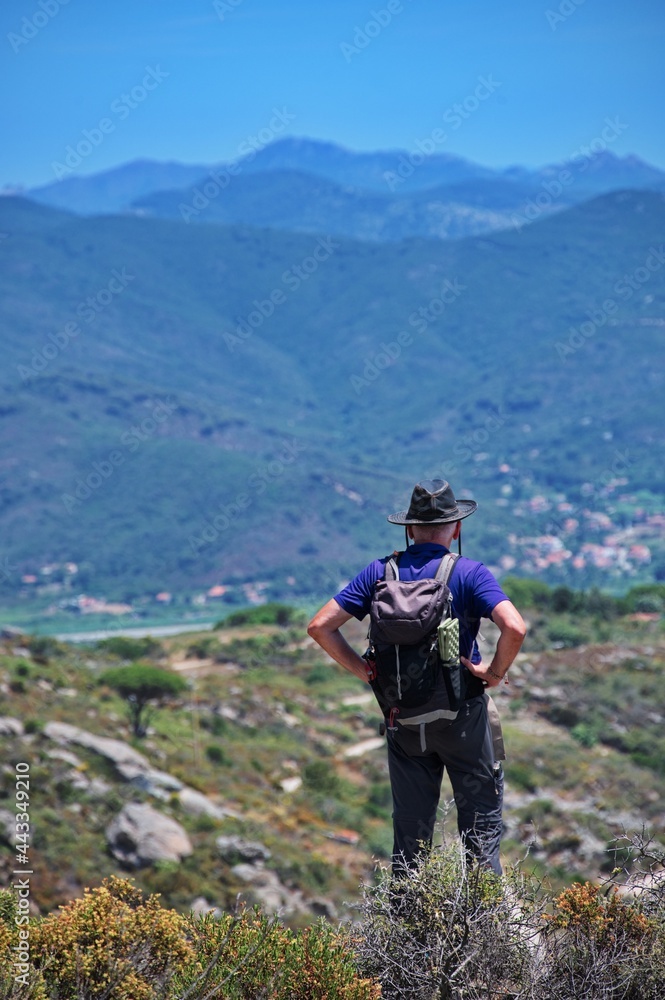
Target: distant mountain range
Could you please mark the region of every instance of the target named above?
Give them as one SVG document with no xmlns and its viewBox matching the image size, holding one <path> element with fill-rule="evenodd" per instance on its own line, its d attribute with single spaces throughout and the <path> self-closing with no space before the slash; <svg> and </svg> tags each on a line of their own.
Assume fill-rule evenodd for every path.
<svg viewBox="0 0 665 1000">
<path fill-rule="evenodd" d="M 460 494 L 477 496 L 482 511 L 465 526 L 465 551 L 493 565 L 581 586 L 596 583 L 621 589 L 640 579 L 665 578 L 665 551 L 655 512 L 662 485 L 663 328 L 665 324 L 665 200 L 659 192 L 627 191 L 603 195 L 519 229 L 451 241 L 415 239 L 381 243 L 236 225 L 202 225 L 131 215 L 84 218 L 11 196 L 0 199 L 1 305 L 3 402 L 0 413 L 0 589 L 8 600 L 22 591 L 22 575 L 54 580 L 67 564 L 77 565 L 76 589 L 132 601 L 139 594 L 252 581 L 264 584 L 263 593 L 300 598 L 329 594 L 364 561 L 401 543 L 384 514 L 402 508 L 417 477 L 443 475 Z"/>
<path fill-rule="evenodd" d="M 277 170 L 266 173 L 239 174 L 226 188 L 215 191 L 210 181 L 184 190 L 157 192 L 136 200 L 133 207 L 143 214 L 187 221 L 246 224 L 260 227 L 311 233 L 322 232 L 364 240 L 399 240 L 411 237 L 440 238 L 457 238 L 528 223 L 523 206 L 539 193 L 525 184 L 497 179 L 468 180 L 399 196 L 345 187 L 317 176 L 286 170 Z M 553 204 L 560 209 L 573 199 L 566 198 Z M 206 189 L 214 195 L 206 197 Z"/>
<path fill-rule="evenodd" d="M 145 159 L 134 161 L 99 173 L 85 176 L 74 175 L 27 191 L 26 195 L 41 204 L 85 215 L 116 213 L 128 210 L 135 200 L 160 190 L 182 187 L 195 183 L 209 171 L 206 165 L 185 165 L 178 163 L 164 163 Z"/>
<path fill-rule="evenodd" d="M 27 192 L 31 200 L 84 215 L 135 212 L 190 222 L 236 223 L 302 232 L 328 232 L 353 238 L 383 241 L 415 237 L 454 239 L 526 224 L 536 218 L 603 193 L 620 189 L 665 189 L 665 173 L 634 156 L 618 157 L 608 150 L 586 155 L 578 154 L 574 160 L 534 171 L 519 167 L 495 171 L 450 154 L 423 155 L 418 150 L 356 153 L 333 144 L 306 139 L 284 138 L 251 153 L 235 162 L 210 166 L 138 161 L 98 174 L 84 177 L 73 176 Z"/>
</svg>

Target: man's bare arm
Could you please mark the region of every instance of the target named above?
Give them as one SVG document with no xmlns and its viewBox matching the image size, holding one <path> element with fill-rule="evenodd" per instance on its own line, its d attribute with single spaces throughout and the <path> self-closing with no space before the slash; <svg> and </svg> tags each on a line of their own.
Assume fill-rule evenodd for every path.
<svg viewBox="0 0 665 1000">
<path fill-rule="evenodd" d="M 480 678 L 490 687 L 498 686 L 501 682 L 520 649 L 527 631 L 526 626 L 522 617 L 511 601 L 505 600 L 496 605 L 491 616 L 501 632 L 493 659 L 489 664 L 480 663 L 474 664 L 466 658 L 461 657 L 461 661 L 471 673 Z"/>
<path fill-rule="evenodd" d="M 365 661 L 351 647 L 338 629 L 353 616 L 345 612 L 333 598 L 317 612 L 308 625 L 308 634 L 340 665 L 360 679 L 367 683 L 368 681 Z"/>
</svg>

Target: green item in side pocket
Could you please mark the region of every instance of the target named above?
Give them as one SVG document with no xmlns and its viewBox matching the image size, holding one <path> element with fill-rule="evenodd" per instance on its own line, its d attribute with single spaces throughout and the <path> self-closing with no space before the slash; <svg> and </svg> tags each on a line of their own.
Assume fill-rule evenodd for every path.
<svg viewBox="0 0 665 1000">
<path fill-rule="evenodd" d="M 459 663 L 459 620 L 455 618 L 451 618 L 442 623 L 438 628 L 438 645 L 440 657 L 444 664 L 450 665 Z"/>
</svg>

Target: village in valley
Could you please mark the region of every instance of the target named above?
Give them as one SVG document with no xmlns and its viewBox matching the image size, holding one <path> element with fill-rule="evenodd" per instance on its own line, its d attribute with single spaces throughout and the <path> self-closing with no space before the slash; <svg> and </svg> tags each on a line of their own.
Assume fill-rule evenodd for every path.
<svg viewBox="0 0 665 1000">
<path fill-rule="evenodd" d="M 516 572 L 520 575 L 540 576 L 550 568 L 568 564 L 581 580 L 578 586 L 584 585 L 584 570 L 604 570 L 610 576 L 635 577 L 652 562 L 652 547 L 657 538 L 661 537 L 665 523 L 665 514 L 651 511 L 647 506 L 632 506 L 635 497 L 622 494 L 616 498 L 622 504 L 631 503 L 630 523 L 626 523 L 625 514 L 618 516 L 616 510 L 610 506 L 601 511 L 560 499 L 552 501 L 541 495 L 535 495 L 528 500 L 517 504 L 512 513 L 518 518 L 530 515 L 545 515 L 552 524 L 552 530 L 537 534 L 509 533 L 506 538 L 511 551 L 500 558 L 500 569 L 503 573 Z M 575 578 L 569 578 L 570 584 L 575 587 Z"/>
<path fill-rule="evenodd" d="M 50 594 L 59 598 L 45 608 L 44 614 L 49 615 L 66 612 L 76 615 L 100 615 L 145 617 L 150 609 L 167 608 L 176 602 L 176 595 L 166 590 L 146 595 L 131 603 L 111 600 L 103 596 L 93 596 L 83 593 L 76 593 L 77 564 L 72 562 L 61 564 L 54 563 L 42 566 L 36 572 L 22 575 L 19 597 L 26 599 L 33 596 L 41 598 Z M 266 601 L 265 592 L 268 586 L 268 581 L 257 581 L 233 587 L 218 584 L 179 599 L 178 604 L 188 604 L 195 610 L 215 609 L 222 603 L 240 603 L 258 606 Z"/>
<path fill-rule="evenodd" d="M 628 479 L 618 476 L 605 483 L 600 492 L 589 484 L 581 486 L 581 500 L 574 501 L 561 492 L 547 494 L 517 481 L 509 466 L 502 464 L 498 470 L 504 477 L 495 503 L 498 508 L 510 508 L 511 529 L 505 534 L 495 560 L 485 559 L 489 566 L 500 578 L 509 575 L 532 577 L 578 589 L 594 585 L 607 590 L 625 590 L 627 585 L 647 582 L 653 575 L 653 563 L 665 525 L 665 517 L 651 496 L 626 492 Z M 230 584 L 221 580 L 189 593 L 176 593 L 165 588 L 126 601 L 80 592 L 78 563 L 71 561 L 48 563 L 22 575 L 17 596 L 22 603 L 53 598 L 43 613 L 48 616 L 67 614 L 145 617 L 164 609 L 189 607 L 188 614 L 199 615 L 230 605 L 259 605 L 272 598 L 270 582 L 265 580 Z M 289 575 L 284 582 L 292 589 L 302 582 Z M 361 496 L 354 494 L 353 503 L 364 503 Z"/>
</svg>

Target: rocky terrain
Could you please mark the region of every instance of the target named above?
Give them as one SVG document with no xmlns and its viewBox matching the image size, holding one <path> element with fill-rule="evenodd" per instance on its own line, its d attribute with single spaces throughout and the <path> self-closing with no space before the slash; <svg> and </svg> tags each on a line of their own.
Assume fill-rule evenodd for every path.
<svg viewBox="0 0 665 1000">
<path fill-rule="evenodd" d="M 0 657 L 0 733 L 5 751 L 0 806 L 0 869 L 7 884 L 14 866 L 13 780 L 17 761 L 30 764 L 30 806 L 33 909 L 45 913 L 112 873 L 130 873 L 144 890 L 161 892 L 166 903 L 183 910 L 230 909 L 239 896 L 298 925 L 322 914 L 336 920 L 352 913 L 361 880 L 371 880 L 375 863 L 386 863 L 391 844 L 389 784 L 372 694 L 323 659 L 299 626 L 232 627 L 160 640 L 115 639 L 80 648 L 37 637 L 6 635 Z M 612 624 L 612 641 L 597 641 L 607 626 L 591 617 L 577 625 L 592 641 L 548 639 L 557 630 L 551 616 L 536 608 L 527 611 L 531 629 L 527 644 L 497 695 L 507 743 L 504 858 L 546 876 L 554 886 L 597 876 L 613 868 L 617 838 L 647 826 L 658 840 L 665 841 L 662 671 L 665 643 L 659 614 L 625 615 Z M 131 735 L 122 698 L 99 678 L 106 669 L 132 660 L 149 661 L 188 679 L 186 696 L 156 705 L 144 740 Z M 445 782 L 441 808 L 441 836 L 454 838 L 455 816 Z M 351 622 L 349 639 L 361 647 L 365 629 Z M 494 643 L 490 625 L 483 633 L 486 647 Z"/>
</svg>

